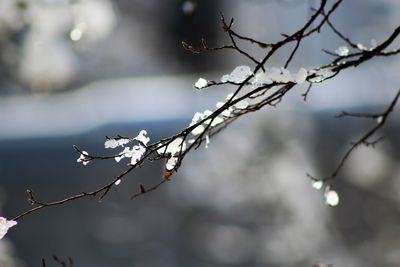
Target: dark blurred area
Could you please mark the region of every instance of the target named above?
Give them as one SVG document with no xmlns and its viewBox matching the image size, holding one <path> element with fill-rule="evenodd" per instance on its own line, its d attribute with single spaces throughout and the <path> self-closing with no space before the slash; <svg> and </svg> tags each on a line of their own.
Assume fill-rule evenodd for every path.
<svg viewBox="0 0 400 267">
<path fill-rule="evenodd" d="M 180 171 L 166 185 L 151 193 L 131 201 L 129 197 L 138 192 L 138 184 L 150 185 L 160 179 L 163 166 L 159 163 L 146 164 L 113 189 L 100 204 L 95 197 L 43 210 L 22 219 L 0 242 L 0 267 L 38 267 L 43 256 L 50 266 L 56 266 L 52 253 L 62 259 L 73 258 L 76 267 L 239 266 L 309 266 L 320 263 L 351 267 L 399 266 L 400 194 L 399 112 L 397 107 L 379 136 L 385 137 L 375 148 L 360 147 L 350 158 L 333 186 L 340 196 L 338 207 L 325 206 L 323 192 L 313 188 L 305 173 L 324 176 L 332 171 L 351 142 L 376 125 L 376 121 L 333 117 L 342 110 L 358 112 L 381 112 L 387 107 L 398 88 L 399 58 L 377 59 L 313 88 L 306 103 L 301 96 L 307 86 L 298 85 L 277 107 L 245 116 L 212 140 L 208 150 L 202 147 L 187 157 Z M 222 87 L 199 92 L 192 88 L 198 77 L 217 79 L 239 65 L 252 64 L 231 51 L 195 55 L 181 48 L 182 40 L 197 47 L 204 36 L 211 47 L 229 42 L 220 27 L 220 12 L 235 19 L 235 29 L 242 34 L 270 42 L 278 40 L 281 34 L 295 31 L 310 15 L 310 8 L 319 4 L 317 0 L 174 0 L 160 1 L 114 0 L 0 0 L 0 216 L 10 218 L 31 207 L 27 200 L 26 189 L 31 189 L 41 201 L 52 201 L 102 186 L 124 170 L 126 162 L 99 161 L 83 166 L 76 162 L 78 156 L 72 144 L 95 154 L 108 154 L 104 147 L 105 136 L 136 136 L 141 129 L 147 130 L 152 141 L 172 135 L 188 125 L 195 112 L 211 109 L 234 88 Z M 367 47 L 383 40 L 400 22 L 400 1 L 352 0 L 344 2 L 332 19 L 341 30 Z M 320 49 L 334 50 L 344 44 L 324 29 L 317 37 L 305 40 L 293 63 L 294 70 L 299 67 L 314 68 L 332 59 Z M 288 53 L 284 51 L 271 58 L 270 66 L 281 66 Z M 242 46 L 260 57 L 266 52 L 241 42 Z"/>
<path fill-rule="evenodd" d="M 1 55 L 0 66 L 2 70 L 0 78 L 1 93 L 46 92 L 76 88 L 86 83 L 101 79 L 148 75 L 166 75 L 210 71 L 223 67 L 218 56 L 204 57 L 194 56 L 182 49 L 180 42 L 184 41 L 195 44 L 200 43 L 201 37 L 206 37 L 210 43 L 214 43 L 220 34 L 219 21 L 219 12 L 222 8 L 219 1 L 179 1 L 175 0 L 163 1 L 89 0 L 67 1 L 63 0 L 47 1 L 2 0 L 0 18 L 0 47 Z"/>
</svg>

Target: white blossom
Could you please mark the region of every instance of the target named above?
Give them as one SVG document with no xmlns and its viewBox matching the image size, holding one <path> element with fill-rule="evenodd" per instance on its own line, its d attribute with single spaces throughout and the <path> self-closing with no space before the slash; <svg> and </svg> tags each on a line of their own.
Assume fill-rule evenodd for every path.
<svg viewBox="0 0 400 267">
<path fill-rule="evenodd" d="M 379 116 L 376 120 L 378 124 L 381 124 L 383 121 L 383 116 Z"/>
<path fill-rule="evenodd" d="M 197 89 L 201 89 L 207 86 L 208 85 L 208 81 L 207 80 L 203 78 L 199 78 L 196 82 L 194 86 Z"/>
<path fill-rule="evenodd" d="M 0 217 L 0 239 L 1 239 L 5 236 L 9 229 L 17 224 L 17 222 L 13 220 L 7 220 L 6 218 L 2 217 Z"/>
<path fill-rule="evenodd" d="M 330 206 L 336 206 L 338 205 L 340 201 L 338 193 L 336 191 L 328 189 L 325 193 L 325 203 Z"/>
<path fill-rule="evenodd" d="M 115 148 L 119 146 L 124 146 L 130 142 L 130 139 L 125 138 L 121 138 L 119 139 L 110 139 L 106 140 L 105 144 L 105 148 Z"/>
<path fill-rule="evenodd" d="M 147 144 L 150 140 L 150 138 L 145 135 L 147 135 L 147 131 L 145 130 L 141 130 L 137 137 L 136 137 L 133 139 L 139 141 L 145 145 L 147 145 Z"/>
<path fill-rule="evenodd" d="M 114 184 L 118 186 L 121 182 L 121 179 L 118 179 Z"/>
<path fill-rule="evenodd" d="M 80 156 L 77 160 L 78 164 L 80 162 L 82 162 L 83 165 L 87 165 L 90 161 L 91 159 L 87 156 L 89 155 L 88 152 L 84 151 L 82 151 L 82 154 L 81 152 Z"/>
<path fill-rule="evenodd" d="M 340 56 L 345 56 L 349 55 L 349 49 L 345 46 L 341 46 L 339 47 L 335 50 L 335 53 Z"/>
<path fill-rule="evenodd" d="M 253 74 L 250 67 L 242 65 L 237 67 L 228 75 L 223 75 L 221 79 L 221 82 L 229 82 L 240 83 L 247 79 L 247 78 Z"/>
</svg>

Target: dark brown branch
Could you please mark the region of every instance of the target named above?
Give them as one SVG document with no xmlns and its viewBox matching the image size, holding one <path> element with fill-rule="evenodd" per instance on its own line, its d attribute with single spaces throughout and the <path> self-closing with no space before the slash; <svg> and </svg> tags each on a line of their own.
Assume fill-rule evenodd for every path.
<svg viewBox="0 0 400 267">
<path fill-rule="evenodd" d="M 313 83 L 309 83 L 309 85 L 306 91 L 302 94 L 304 102 L 305 101 L 307 101 L 308 94 L 310 93 Z"/>
<path fill-rule="evenodd" d="M 335 115 L 336 118 L 347 117 L 367 118 L 371 118 L 376 119 L 382 116 L 381 114 L 362 113 L 356 113 L 344 111 L 343 111 L 338 114 Z"/>
<path fill-rule="evenodd" d="M 287 68 L 290 63 L 291 62 L 299 47 L 301 42 L 302 38 L 299 38 L 296 43 L 296 44 L 289 57 L 284 66 L 284 68 Z"/>
<path fill-rule="evenodd" d="M 239 48 L 234 38 L 231 28 L 233 24 L 233 18 L 231 19 L 229 24 L 226 23 L 224 15 L 221 12 L 221 20 L 223 24 L 223 30 L 227 32 L 232 44 L 236 51 L 243 55 L 249 59 L 254 63 L 257 65 L 260 65 L 260 62 L 258 61 L 248 53 L 243 50 Z"/>
<path fill-rule="evenodd" d="M 139 189 L 141 190 L 130 198 L 131 200 L 138 197 L 151 192 L 159 188 L 160 186 L 170 180 L 168 179 L 163 178 L 161 181 L 154 185 L 148 188 L 146 188 L 142 185 L 140 185 Z"/>
<path fill-rule="evenodd" d="M 373 141 L 368 141 L 378 130 L 384 126 L 390 114 L 393 110 L 400 96 L 400 88 L 399 90 L 393 99 L 388 107 L 384 112 L 379 115 L 382 119 L 378 124 L 368 131 L 360 138 L 356 141 L 352 143 L 350 147 L 343 156 L 339 162 L 339 163 L 332 173 L 324 178 L 317 178 L 312 176 L 308 174 L 309 177 L 314 180 L 320 180 L 325 182 L 331 180 L 335 179 L 354 150 L 361 145 L 373 146 L 382 139 L 380 138 Z"/>
<path fill-rule="evenodd" d="M 155 190 L 169 180 L 171 175 L 178 171 L 186 155 L 191 151 L 199 148 L 205 140 L 217 134 L 242 115 L 259 110 L 267 105 L 274 107 L 281 102 L 284 96 L 297 84 L 293 82 L 265 84 L 249 89 L 248 85 L 252 84 L 251 81 L 260 70 L 265 71 L 264 66 L 268 61 L 278 50 L 291 43 L 296 42 L 294 47 L 284 65 L 286 69 L 299 50 L 302 40 L 313 34 L 319 32 L 325 23 L 341 38 L 346 38 L 333 25 L 329 19 L 343 0 L 335 1 L 326 14 L 325 10 L 328 0 L 322 0 L 319 7 L 300 29 L 291 35 L 284 35 L 283 39 L 273 44 L 264 43 L 249 37 L 243 36 L 235 32 L 232 28 L 234 20 L 227 22 L 221 13 L 221 18 L 224 30 L 228 35 L 232 44 L 214 48 L 210 48 L 204 39 L 202 39 L 200 48 L 196 48 L 182 41 L 183 48 L 195 54 L 205 51 L 213 51 L 229 49 L 245 56 L 255 64 L 252 75 L 248 76 L 245 80 L 239 83 L 229 82 L 220 82 L 208 81 L 207 87 L 225 84 L 230 84 L 236 87 L 232 97 L 210 115 L 197 122 L 174 135 L 160 140 L 145 147 L 147 151 L 137 163 L 128 167 L 126 171 L 116 177 L 110 182 L 95 190 L 74 195 L 61 200 L 45 203 L 47 202 L 38 201 L 31 190 L 27 191 L 29 202 L 36 206 L 22 213 L 13 219 L 17 220 L 27 215 L 47 207 L 61 205 L 78 199 L 100 195 L 99 202 L 108 194 L 118 180 L 125 178 L 132 170 L 142 165 L 145 161 L 166 160 L 171 157 L 170 153 L 159 154 L 157 150 L 168 147 L 176 138 L 182 138 L 182 143 L 189 139 L 193 130 L 201 125 L 205 126 L 204 132 L 194 137 L 194 141 L 184 150 L 180 145 L 180 151 L 175 155 L 177 162 L 172 171 L 165 169 L 161 181 L 147 188 L 139 184 L 139 192 L 131 197 L 134 198 Z M 400 49 L 388 52 L 384 50 L 396 39 L 400 32 L 400 26 L 381 44 L 371 51 L 365 51 L 354 53 L 344 56 L 338 56 L 329 64 L 319 68 L 332 70 L 334 74 L 326 79 L 334 78 L 342 70 L 359 65 L 377 56 L 389 56 L 400 53 Z M 337 170 L 332 173 L 336 176 L 342 166 L 352 151 L 360 144 L 373 145 L 380 139 L 373 141 L 368 140 L 383 124 L 399 98 L 398 93 L 388 110 L 382 114 L 382 121 L 378 125 L 357 142 L 353 143 L 348 153 L 344 157 Z M 244 40 L 258 45 L 263 48 L 269 48 L 261 61 L 256 60 L 248 53 L 237 45 L 237 40 Z M 123 155 L 103 156 L 86 155 L 79 147 L 73 146 L 84 157 L 84 161 L 113 159 Z M 233 109 L 232 115 L 224 119 L 223 124 L 216 126 L 211 126 L 215 119 L 228 109 Z M 253 101 L 245 109 L 235 109 L 234 105 L 245 99 Z M 305 101 L 311 89 L 311 81 L 306 92 L 301 95 Z M 308 82 L 317 75 L 311 74 L 307 78 Z M 345 59 L 352 59 L 344 63 L 339 62 Z M 317 25 L 312 27 L 317 21 Z"/>
<path fill-rule="evenodd" d="M 337 36 L 347 43 L 350 46 L 355 49 L 358 49 L 358 46 L 347 37 L 342 34 L 331 22 L 328 17 L 326 20 L 327 24 Z"/>
<path fill-rule="evenodd" d="M 258 41 L 252 38 L 243 36 L 232 30 L 230 30 L 232 35 L 235 37 L 237 37 L 239 39 L 251 42 L 251 43 L 256 44 L 260 47 L 263 48 L 270 48 L 274 45 L 271 43 L 267 43 Z"/>
<path fill-rule="evenodd" d="M 314 16 L 317 15 L 317 16 L 321 15 L 324 17 L 323 18 L 319 24 L 308 32 L 303 35 L 303 37 L 307 37 L 316 32 L 320 32 L 320 31 L 322 27 L 327 21 L 331 15 L 335 12 L 338 7 L 339 7 L 343 0 L 339 0 L 334 3 L 329 11 L 325 15 L 324 9 L 326 2 L 327 1 L 321 1 L 321 5 L 319 9 L 315 12 Z M 305 31 L 312 23 L 311 24 L 306 27 L 303 32 L 305 32 Z"/>
<path fill-rule="evenodd" d="M 129 167 L 126 171 L 117 176 L 113 181 L 102 187 L 98 189 L 91 192 L 83 192 L 79 194 L 74 195 L 61 200 L 46 203 L 37 201 L 33 194 L 32 190 L 27 190 L 28 195 L 28 199 L 32 204 L 37 206 L 22 213 L 12 219 L 16 221 L 28 215 L 44 208 L 62 205 L 69 202 L 82 198 L 93 197 L 97 195 L 102 192 L 103 193 L 98 200 L 101 201 L 109 191 L 115 184 L 115 182 L 121 179 L 138 166 L 144 159 L 143 157 L 138 163 L 134 165 Z"/>
<path fill-rule="evenodd" d="M 119 156 L 121 156 L 121 154 L 114 155 L 108 156 L 97 156 L 89 154 L 84 154 L 83 151 L 78 146 L 74 145 L 73 144 L 73 148 L 81 155 L 82 155 L 88 159 L 86 160 L 82 160 L 88 162 L 92 160 L 102 160 L 113 159 Z"/>
<path fill-rule="evenodd" d="M 393 32 L 385 41 L 372 50 L 370 51 L 365 51 L 359 59 L 348 61 L 333 68 L 332 71 L 336 72 L 340 72 L 340 71 L 349 67 L 356 67 L 362 63 L 374 57 L 375 56 L 379 56 L 383 51 L 385 49 L 390 45 L 391 45 L 393 41 L 397 38 L 400 33 L 400 26 L 393 31 Z"/>
</svg>

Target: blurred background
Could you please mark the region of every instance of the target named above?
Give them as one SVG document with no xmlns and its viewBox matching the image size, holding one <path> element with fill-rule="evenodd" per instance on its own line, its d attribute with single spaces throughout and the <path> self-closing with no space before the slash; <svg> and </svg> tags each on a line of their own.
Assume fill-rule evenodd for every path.
<svg viewBox="0 0 400 267">
<path fill-rule="evenodd" d="M 126 180 L 100 204 L 94 199 L 82 200 L 27 216 L 0 241 L 0 267 L 41 266 L 41 257 L 46 258 L 49 266 L 58 266 L 50 259 L 53 253 L 62 259 L 73 258 L 76 267 L 137 266 L 311 266 L 317 262 L 339 266 L 400 266 L 400 170 L 399 113 L 397 108 L 379 135 L 385 138 L 375 149 L 361 147 L 353 154 L 334 184 L 341 200 L 339 206 L 332 208 L 324 204 L 323 192 L 313 189 L 306 173 L 322 177 L 332 171 L 351 142 L 375 125 L 376 121 L 333 117 L 341 111 L 378 112 L 384 110 L 398 89 L 399 57 L 376 59 L 313 88 L 306 103 L 301 98 L 306 86 L 296 87 L 277 108 L 269 108 L 243 118 L 212 140 L 209 149 L 201 148 L 187 157 L 178 174 L 166 185 L 154 192 L 132 201 L 128 198 L 137 192 L 139 182 L 149 186 L 160 178 L 163 166 L 156 163 L 145 166 Z M 268 42 L 278 41 L 281 33 L 292 33 L 310 17 L 310 8 L 318 6 L 317 0 L 170 0 L 166 1 L 104 0 L 0 0 L 0 215 L 10 218 L 31 207 L 26 200 L 26 189 L 32 189 L 41 201 L 51 201 L 100 187 L 124 170 L 124 163 L 101 161 L 82 166 L 75 161 L 79 157 L 71 145 L 76 145 L 94 154 L 109 153 L 103 149 L 105 136 L 136 136 L 141 129 L 146 129 L 152 141 L 171 135 L 189 124 L 194 112 L 212 108 L 235 88 L 219 87 L 199 92 L 192 88 L 197 78 L 218 79 L 239 65 L 251 65 L 247 60 L 231 51 L 196 55 L 181 49 L 182 40 L 197 47 L 204 36 L 211 47 L 229 42 L 220 27 L 219 11 L 235 19 L 235 28 L 239 33 Z M 386 38 L 400 22 L 400 2 L 396 0 L 353 0 L 344 2 L 331 20 L 355 42 L 370 47 Z M 306 40 L 294 60 L 292 70 L 297 71 L 299 67 L 311 68 L 327 63 L 331 58 L 320 49 L 334 50 L 344 44 L 327 30 L 319 35 Z M 288 49 L 272 58 L 269 66 L 283 66 Z M 239 43 L 260 58 L 264 52 L 244 43 Z"/>
</svg>

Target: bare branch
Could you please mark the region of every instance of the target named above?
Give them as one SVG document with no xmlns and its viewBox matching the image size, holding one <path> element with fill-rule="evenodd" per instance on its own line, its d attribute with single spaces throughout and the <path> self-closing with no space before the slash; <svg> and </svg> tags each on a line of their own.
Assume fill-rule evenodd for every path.
<svg viewBox="0 0 400 267">
<path fill-rule="evenodd" d="M 399 90 L 385 111 L 378 115 L 379 118 L 383 118 L 377 123 L 377 125 L 372 128 L 368 131 L 360 138 L 356 141 L 352 143 L 350 147 L 343 156 L 339 162 L 337 166 L 331 174 L 323 178 L 317 178 L 308 174 L 307 176 L 314 180 L 320 180 L 325 182 L 331 180 L 335 179 L 350 156 L 354 150 L 360 146 L 360 145 L 373 146 L 383 138 L 379 138 L 373 141 L 368 141 L 378 130 L 384 126 L 389 116 L 393 110 L 400 96 L 400 88 Z"/>
<path fill-rule="evenodd" d="M 240 34 L 233 30 L 234 19 L 226 20 L 223 14 L 221 14 L 222 28 L 229 37 L 230 44 L 217 47 L 209 47 L 205 39 L 201 39 L 201 46 L 196 48 L 186 42 L 182 42 L 183 49 L 195 54 L 229 49 L 244 56 L 253 63 L 252 73 L 242 80 L 222 82 L 210 81 L 203 88 L 228 84 L 234 87 L 234 92 L 226 101 L 215 110 L 202 115 L 200 119 L 192 121 L 188 127 L 173 135 L 148 145 L 138 140 L 139 144 L 145 151 L 136 163 L 128 165 L 124 172 L 113 178 L 103 185 L 89 192 L 84 192 L 69 196 L 63 199 L 50 202 L 39 201 L 32 190 L 27 190 L 28 201 L 34 206 L 12 219 L 17 221 L 23 217 L 48 207 L 59 206 L 80 199 L 92 197 L 97 197 L 98 201 L 102 201 L 120 180 L 126 179 L 131 172 L 145 163 L 160 160 L 165 161 L 164 171 L 160 181 L 152 185 L 145 186 L 139 183 L 139 192 L 133 195 L 131 199 L 141 196 L 157 189 L 168 181 L 173 174 L 178 171 L 188 153 L 197 149 L 236 120 L 243 115 L 260 110 L 265 107 L 276 107 L 283 100 L 285 95 L 297 85 L 297 80 L 274 80 L 259 84 L 253 82 L 258 74 L 263 74 L 267 71 L 265 67 L 271 57 L 281 49 L 294 45 L 288 57 L 284 59 L 281 66 L 288 67 L 298 52 L 304 39 L 319 32 L 325 24 L 340 38 L 356 50 L 357 45 L 338 30 L 333 24 L 330 19 L 343 0 L 336 0 L 329 8 L 327 0 L 321 0 L 320 5 L 306 22 L 293 34 L 283 35 L 282 39 L 274 43 L 265 43 Z M 378 56 L 392 56 L 400 53 L 400 49 L 389 51 L 385 51 L 400 34 L 400 28 L 398 26 L 386 40 L 370 51 L 357 49 L 356 52 L 343 56 L 324 50 L 324 52 L 335 57 L 325 65 L 306 72 L 306 80 L 309 84 L 308 89 L 301 95 L 305 102 L 314 83 L 321 82 L 334 77 L 344 70 L 349 68 L 358 66 Z M 400 90 L 386 111 L 380 114 L 367 114 L 343 112 L 336 116 L 341 117 L 347 116 L 380 119 L 379 123 L 357 141 L 353 143 L 331 175 L 320 180 L 326 181 L 335 178 L 345 162 L 355 148 L 362 144 L 373 146 L 382 139 L 369 140 L 384 123 L 396 104 L 399 97 Z M 92 155 L 75 146 L 73 147 L 80 155 L 79 161 L 86 164 L 94 160 L 112 160 L 122 158 L 124 153 L 102 156 Z M 257 44 L 265 55 L 260 61 L 255 59 L 249 52 L 237 45 L 240 39 L 245 44 Z M 180 148 L 171 152 L 172 145 L 176 145 Z M 118 136 L 118 138 L 134 140 L 126 137 Z M 248 104 L 240 107 L 244 100 Z M 167 167 L 172 160 L 174 164 Z M 178 139 L 181 144 L 175 144 Z M 311 176 L 310 179 L 319 180 Z M 325 76 L 324 71 L 330 74 Z M 195 131 L 200 128 L 200 132 Z"/>
</svg>

